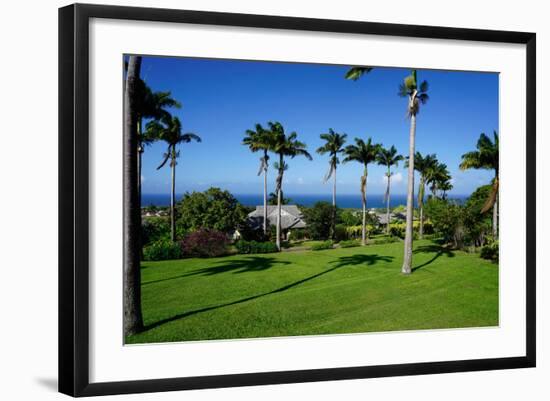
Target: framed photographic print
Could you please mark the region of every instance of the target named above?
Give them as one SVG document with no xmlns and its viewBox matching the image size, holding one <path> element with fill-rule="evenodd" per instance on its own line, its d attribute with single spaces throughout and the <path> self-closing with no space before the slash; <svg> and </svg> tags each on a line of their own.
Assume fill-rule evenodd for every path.
<svg viewBox="0 0 550 401">
<path fill-rule="evenodd" d="M 535 33 L 530 33 L 207 12 L 77 4 L 59 9 L 59 391 L 74 396 L 84 396 L 530 367 L 535 366 Z"/>
</svg>

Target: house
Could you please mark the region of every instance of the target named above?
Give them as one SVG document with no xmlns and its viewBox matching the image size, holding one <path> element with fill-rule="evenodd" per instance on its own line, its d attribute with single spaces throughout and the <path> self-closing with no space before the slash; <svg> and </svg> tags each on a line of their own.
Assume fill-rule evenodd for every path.
<svg viewBox="0 0 550 401">
<path fill-rule="evenodd" d="M 283 237 L 286 238 L 288 233 L 292 230 L 299 229 L 303 229 L 306 227 L 306 223 L 303 219 L 302 213 L 296 205 L 281 205 L 281 228 L 283 233 Z M 256 209 L 248 215 L 247 220 L 252 229 L 259 229 L 263 227 L 264 213 L 264 206 L 256 206 Z M 278 209 L 276 205 L 267 205 L 267 216 L 268 224 L 274 226 L 277 224 Z"/>
</svg>

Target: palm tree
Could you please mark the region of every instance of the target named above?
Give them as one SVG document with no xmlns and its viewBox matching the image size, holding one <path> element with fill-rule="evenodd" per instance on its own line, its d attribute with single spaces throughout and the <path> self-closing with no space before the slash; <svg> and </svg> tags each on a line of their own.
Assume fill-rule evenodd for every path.
<svg viewBox="0 0 550 401">
<path fill-rule="evenodd" d="M 387 185 L 384 199 L 386 203 L 386 233 L 389 234 L 390 224 L 390 183 L 392 174 L 391 169 L 393 166 L 397 167 L 399 162 L 405 158 L 397 153 L 397 149 L 392 144 L 391 148 L 387 149 L 380 146 L 380 148 L 377 157 L 377 163 L 386 167 L 387 171 L 385 174 L 387 178 Z"/>
<path fill-rule="evenodd" d="M 138 56 L 129 56 L 128 67 L 125 85 L 124 102 L 124 130 L 125 138 L 124 159 L 125 165 L 129 167 L 124 169 L 125 181 L 125 195 L 127 206 L 124 210 L 126 223 L 124 239 L 125 243 L 124 286 L 124 335 L 134 334 L 143 329 L 143 322 L 141 308 L 140 243 L 141 221 L 139 193 L 136 186 L 131 184 L 136 182 L 137 170 L 131 167 L 136 166 L 138 138 L 136 134 L 137 130 L 137 88 L 139 79 L 142 59 Z"/>
<path fill-rule="evenodd" d="M 263 199 L 264 206 L 263 227 L 264 234 L 267 234 L 267 206 L 268 202 L 267 189 L 267 175 L 269 164 L 269 156 L 268 152 L 273 148 L 273 135 L 270 131 L 263 128 L 260 124 L 256 124 L 254 130 L 247 130 L 246 135 L 243 139 L 243 145 L 247 145 L 252 152 L 262 151 L 263 153 L 262 157 L 260 157 L 260 167 L 257 175 L 264 174 Z"/>
<path fill-rule="evenodd" d="M 450 179 L 445 181 L 444 181 L 439 184 L 438 187 L 442 192 L 442 199 L 446 199 L 447 197 L 447 192 L 453 189 L 453 186 Z"/>
<path fill-rule="evenodd" d="M 437 159 L 435 154 L 429 154 L 424 157 L 421 153 L 417 151 L 414 157 L 414 169 L 420 173 L 420 180 L 418 190 L 417 203 L 418 203 L 420 223 L 419 226 L 419 237 L 423 238 L 423 210 L 425 194 L 425 188 L 432 176 L 438 163 Z M 409 165 L 409 159 L 405 164 Z"/>
<path fill-rule="evenodd" d="M 498 133 L 494 131 L 492 140 L 484 133 L 481 134 L 476 145 L 477 150 L 465 153 L 462 157 L 462 161 L 459 167 L 461 170 L 472 169 L 485 169 L 494 170 L 495 174 L 492 185 L 492 190 L 481 211 L 483 214 L 492 208 L 493 210 L 493 235 L 496 240 L 498 233 L 498 200 L 499 178 L 499 138 Z"/>
<path fill-rule="evenodd" d="M 157 168 L 158 171 L 161 168 L 170 160 L 171 174 L 171 197 L 170 208 L 171 230 L 171 240 L 175 242 L 176 238 L 175 219 L 175 182 L 177 159 L 179 156 L 178 145 L 184 143 L 188 143 L 192 141 L 201 142 L 201 138 L 197 135 L 193 133 L 188 133 L 182 134 L 181 130 L 182 128 L 180 120 L 176 117 L 168 116 L 162 119 L 162 125 L 157 121 L 152 121 L 148 124 L 147 129 L 154 132 L 157 137 L 167 143 L 168 147 L 163 160 Z"/>
<path fill-rule="evenodd" d="M 380 146 L 379 144 L 373 144 L 370 136 L 366 142 L 359 138 L 355 138 L 355 145 L 349 145 L 343 150 L 346 156 L 343 161 L 345 163 L 352 161 L 360 162 L 363 166 L 363 174 L 360 181 L 361 182 L 360 187 L 362 198 L 362 245 L 366 245 L 366 198 L 368 169 L 368 164 L 375 161 L 379 152 Z"/>
<path fill-rule="evenodd" d="M 328 133 L 323 133 L 319 137 L 327 142 L 317 149 L 317 153 L 323 155 L 328 152 L 330 157 L 329 162 L 329 169 L 323 180 L 325 184 L 333 175 L 333 186 L 332 203 L 333 209 L 331 227 L 331 236 L 334 240 L 336 213 L 336 172 L 339 161 L 338 154 L 344 152 L 343 146 L 346 141 L 347 134 L 342 134 L 335 132 L 331 127 Z"/>
<path fill-rule="evenodd" d="M 404 259 L 402 269 L 402 274 L 410 274 L 412 270 L 413 223 L 414 169 L 415 139 L 416 133 L 416 117 L 420 108 L 420 104 L 425 104 L 429 98 L 427 93 L 428 87 L 427 81 L 423 81 L 419 86 L 417 83 L 417 70 L 412 70 L 411 74 L 405 78 L 403 84 L 400 85 L 398 95 L 408 99 L 407 110 L 407 115 L 410 120 L 409 143 L 408 187 L 407 192 L 406 226 L 404 246 Z"/>
<path fill-rule="evenodd" d="M 433 197 L 437 197 L 437 191 L 439 190 L 444 191 L 444 187 L 446 188 L 445 191 L 452 189 L 452 186 L 450 182 L 451 177 L 446 164 L 442 163 L 436 163 L 436 165 L 428 171 L 427 176 L 426 183 L 430 185 L 430 189 Z"/>
<path fill-rule="evenodd" d="M 273 137 L 273 152 L 279 156 L 279 161 L 274 165 L 278 172 L 276 183 L 277 203 L 278 211 L 277 215 L 276 238 L 276 244 L 279 251 L 281 250 L 281 215 L 282 193 L 282 186 L 284 171 L 288 170 L 288 166 L 284 160 L 285 156 L 292 158 L 299 156 L 305 156 L 308 160 L 312 160 L 312 157 L 306 149 L 306 144 L 297 140 L 297 133 L 293 132 L 287 135 L 281 123 L 277 122 L 268 122 L 269 129 Z"/>
<path fill-rule="evenodd" d="M 149 145 L 158 139 L 149 131 L 143 131 L 143 119 L 151 119 L 159 121 L 169 116 L 168 108 L 181 108 L 181 104 L 171 97 L 171 92 L 154 92 L 141 78 L 138 82 L 137 101 L 137 124 L 138 146 L 138 157 L 137 161 L 138 167 L 138 181 L 137 179 L 138 192 L 141 198 L 141 181 L 142 159 L 145 146 Z"/>
</svg>

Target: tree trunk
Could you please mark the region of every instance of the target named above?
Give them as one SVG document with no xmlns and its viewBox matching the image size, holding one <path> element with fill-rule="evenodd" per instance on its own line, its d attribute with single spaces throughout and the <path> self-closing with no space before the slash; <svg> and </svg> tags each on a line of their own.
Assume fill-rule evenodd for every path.
<svg viewBox="0 0 550 401">
<path fill-rule="evenodd" d="M 276 238 L 276 245 L 278 250 L 280 251 L 281 249 L 281 200 L 282 202 L 281 195 L 281 189 L 279 189 L 277 195 L 277 217 Z"/>
<path fill-rule="evenodd" d="M 388 168 L 386 198 L 386 217 L 387 221 L 386 228 L 386 234 L 389 235 L 390 229 L 390 184 L 391 176 L 390 169 Z"/>
<path fill-rule="evenodd" d="M 425 179 L 422 175 L 420 179 L 420 184 L 418 192 L 418 196 L 419 218 L 419 238 L 422 239 L 423 237 L 423 207 L 425 188 Z"/>
<path fill-rule="evenodd" d="M 171 163 L 171 196 L 170 207 L 171 229 L 171 237 L 172 243 L 176 241 L 175 213 L 175 179 L 176 171 L 175 146 L 172 150 L 173 156 Z"/>
<path fill-rule="evenodd" d="M 495 199 L 495 202 L 493 206 L 493 234 L 494 240 L 498 240 L 498 201 L 499 197 L 497 192 Z"/>
<path fill-rule="evenodd" d="M 416 121 L 416 117 L 413 113 L 411 117 L 409 139 L 409 156 L 408 179 L 407 204 L 406 213 L 406 225 L 404 247 L 404 259 L 402 269 L 402 274 L 410 274 L 412 270 L 412 257 L 413 235 L 413 209 L 414 179 L 414 163 L 415 141 Z"/>
<path fill-rule="evenodd" d="M 332 204 L 333 207 L 332 210 L 331 232 L 332 230 L 331 237 L 334 241 L 335 240 L 335 236 L 336 214 L 336 184 L 337 186 L 336 179 L 336 174 L 337 170 L 335 166 L 334 170 L 333 175 L 333 185 Z"/>
<path fill-rule="evenodd" d="M 364 173 L 361 184 L 362 200 L 362 245 L 365 246 L 366 244 L 366 200 L 367 178 L 367 168 L 365 165 Z"/>
<path fill-rule="evenodd" d="M 281 251 L 281 215 L 282 193 L 282 183 L 284 171 L 283 169 L 284 165 L 283 161 L 284 162 L 282 154 L 280 155 L 279 166 L 277 192 L 277 216 L 276 239 L 276 245 L 278 250 Z"/>
<path fill-rule="evenodd" d="M 140 243 L 141 221 L 141 209 L 137 183 L 137 157 L 138 139 L 136 135 L 137 130 L 136 87 L 140 75 L 141 63 L 141 56 L 129 56 L 127 79 L 125 87 L 124 102 L 125 107 L 124 114 L 124 132 L 125 136 L 124 159 L 124 196 L 125 200 L 124 217 L 125 222 L 124 228 L 124 336 L 135 334 L 143 329 L 143 324 L 141 308 Z"/>
<path fill-rule="evenodd" d="M 267 209 L 267 174 L 268 170 L 267 167 L 264 167 L 264 180 L 263 203 L 264 207 L 263 214 L 263 229 L 264 235 L 267 235 L 267 214 L 268 216 Z"/>
</svg>

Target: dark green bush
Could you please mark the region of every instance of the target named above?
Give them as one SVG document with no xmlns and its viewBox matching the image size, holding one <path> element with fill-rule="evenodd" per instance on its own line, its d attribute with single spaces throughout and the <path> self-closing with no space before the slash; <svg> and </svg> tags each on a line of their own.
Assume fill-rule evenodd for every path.
<svg viewBox="0 0 550 401">
<path fill-rule="evenodd" d="M 332 240 L 329 240 L 322 242 L 311 246 L 311 250 L 317 251 L 319 250 L 332 249 L 333 247 L 333 242 Z"/>
<path fill-rule="evenodd" d="M 185 236 L 181 244 L 184 255 L 203 257 L 214 257 L 224 255 L 227 251 L 227 247 L 229 240 L 225 234 L 219 231 L 212 229 L 204 229 L 204 228 L 193 232 Z"/>
<path fill-rule="evenodd" d="M 145 261 L 154 261 L 165 260 L 178 259 L 182 257 L 182 250 L 179 244 L 173 242 L 169 239 L 161 239 L 154 242 L 143 248 L 143 257 Z"/>
<path fill-rule="evenodd" d="M 162 239 L 170 239 L 170 223 L 168 217 L 158 217 L 149 217 L 143 218 L 142 222 L 141 231 L 141 237 L 142 245 L 146 246 Z"/>
<path fill-rule="evenodd" d="M 491 260 L 497 262 L 498 262 L 499 258 L 499 244 L 498 240 L 490 243 L 482 247 L 481 250 L 480 254 L 481 258 Z"/>
<path fill-rule="evenodd" d="M 340 241 L 339 244 L 341 248 L 347 248 L 360 246 L 360 242 L 357 240 L 343 240 L 345 241 Z"/>
<path fill-rule="evenodd" d="M 239 254 L 246 254 L 269 253 L 273 253 L 278 251 L 276 244 L 271 242 L 262 242 L 252 241 L 240 240 L 235 243 L 235 247 Z"/>
<path fill-rule="evenodd" d="M 346 226 L 342 224 L 338 224 L 335 226 L 334 239 L 337 242 L 348 240 L 350 237 Z"/>
<path fill-rule="evenodd" d="M 308 234 L 307 229 L 292 229 L 289 236 L 290 240 L 297 241 L 303 240 L 307 238 L 308 238 Z"/>
</svg>

